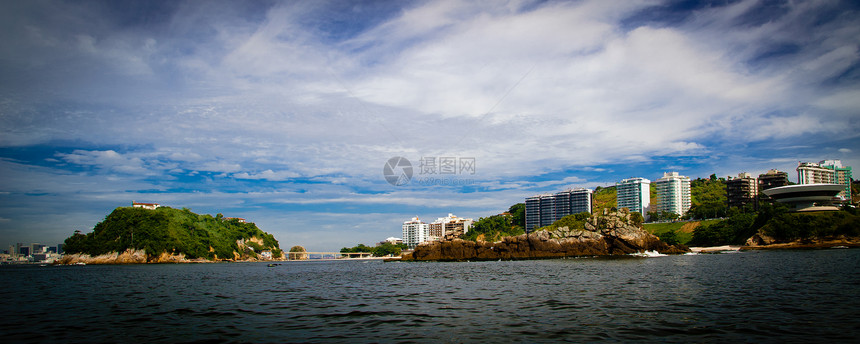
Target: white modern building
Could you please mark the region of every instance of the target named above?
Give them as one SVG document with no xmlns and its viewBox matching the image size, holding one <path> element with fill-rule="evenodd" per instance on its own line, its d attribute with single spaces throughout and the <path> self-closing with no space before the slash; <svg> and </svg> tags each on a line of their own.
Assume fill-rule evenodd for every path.
<svg viewBox="0 0 860 344">
<path fill-rule="evenodd" d="M 635 177 L 637 178 L 629 178 L 616 183 L 617 203 L 617 208 L 627 208 L 631 212 L 638 212 L 647 220 L 648 218 L 647 213 L 650 209 L 650 180 L 643 178 Z"/>
<path fill-rule="evenodd" d="M 691 197 L 690 180 L 687 176 L 682 176 L 677 172 L 664 173 L 663 177 L 655 181 L 657 200 L 657 204 L 654 208 L 655 211 L 673 213 L 682 216 L 691 208 Z"/>
<path fill-rule="evenodd" d="M 412 220 L 404 222 L 402 227 L 403 243 L 407 245 L 409 249 L 413 249 L 421 243 L 429 241 L 429 231 L 430 225 L 421 221 L 418 217 L 414 217 Z"/>
</svg>

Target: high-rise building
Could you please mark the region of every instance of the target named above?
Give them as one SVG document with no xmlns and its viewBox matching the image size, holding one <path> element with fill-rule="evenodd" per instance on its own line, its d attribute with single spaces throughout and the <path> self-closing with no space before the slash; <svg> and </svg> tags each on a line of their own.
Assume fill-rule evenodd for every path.
<svg viewBox="0 0 860 344">
<path fill-rule="evenodd" d="M 404 222 L 402 227 L 403 241 L 410 249 L 414 249 L 418 244 L 429 241 L 429 224 L 422 222 L 418 217 L 414 217 L 412 220 Z"/>
<path fill-rule="evenodd" d="M 650 209 L 650 180 L 638 177 L 636 178 L 629 178 L 616 183 L 617 203 L 617 208 L 627 208 L 631 212 L 639 212 L 646 220 L 648 217 L 647 213 Z"/>
<path fill-rule="evenodd" d="M 657 201 L 656 211 L 672 213 L 682 216 L 690 209 L 691 205 L 690 179 L 686 176 L 682 176 L 677 172 L 664 173 L 663 177 L 655 181 L 656 187 Z"/>
<path fill-rule="evenodd" d="M 764 202 L 771 203 L 772 199 L 763 192 L 763 191 L 771 188 L 785 186 L 789 185 L 788 176 L 787 172 L 784 172 L 772 169 L 767 172 L 758 176 L 758 203 L 762 203 Z"/>
<path fill-rule="evenodd" d="M 437 241 L 446 238 L 455 238 L 467 233 L 474 220 L 470 219 L 460 218 L 453 214 L 449 213 L 447 217 L 438 218 L 437 220 L 429 224 L 429 234 L 428 241 Z"/>
<path fill-rule="evenodd" d="M 851 193 L 852 173 L 852 167 L 848 166 L 843 166 L 841 160 L 824 160 L 819 162 L 820 166 L 833 170 L 835 175 L 834 184 L 841 184 L 845 185 L 845 189 L 836 196 L 841 197 L 849 203 L 853 201 Z"/>
<path fill-rule="evenodd" d="M 525 203 L 526 207 L 526 229 L 529 230 L 550 225 L 565 216 L 585 212 L 591 213 L 593 203 L 592 190 L 583 188 L 567 190 L 553 194 L 548 194 L 538 195 L 527 198 Z"/>
<path fill-rule="evenodd" d="M 729 178 L 726 181 L 726 186 L 727 206 L 741 208 L 748 205 L 757 206 L 756 200 L 758 192 L 758 184 L 756 179 L 750 173 L 744 172 L 743 173 L 739 173 L 737 178 Z"/>
<path fill-rule="evenodd" d="M 850 202 L 851 200 L 851 192 L 852 170 L 851 166 L 843 166 L 840 160 L 823 160 L 818 163 L 804 162 L 799 162 L 797 167 L 798 179 L 798 184 L 818 184 L 822 183 L 833 184 L 840 184 L 845 185 L 845 189 L 836 196 Z"/>
</svg>

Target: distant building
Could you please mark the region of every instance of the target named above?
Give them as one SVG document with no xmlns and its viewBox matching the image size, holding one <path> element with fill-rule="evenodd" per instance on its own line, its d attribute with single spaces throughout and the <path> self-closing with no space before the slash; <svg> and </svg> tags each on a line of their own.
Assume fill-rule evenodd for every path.
<svg viewBox="0 0 860 344">
<path fill-rule="evenodd" d="M 581 188 L 567 190 L 553 194 L 548 194 L 538 195 L 527 198 L 525 203 L 526 227 L 529 230 L 550 225 L 565 216 L 586 212 L 591 213 L 593 204 L 593 191 L 589 189 Z"/>
<path fill-rule="evenodd" d="M 30 253 L 31 255 L 38 254 L 46 253 L 47 247 L 47 245 L 36 243 L 32 243 L 30 247 L 31 247 Z"/>
<path fill-rule="evenodd" d="M 804 162 L 799 162 L 797 167 L 798 179 L 798 183 L 802 185 L 807 184 L 840 184 L 845 186 L 844 190 L 837 194 L 838 197 L 851 203 L 851 190 L 852 168 L 848 166 L 843 166 L 840 160 L 823 160 L 818 163 Z"/>
<path fill-rule="evenodd" d="M 157 203 L 141 203 L 133 201 L 132 206 L 136 208 L 142 208 L 152 210 L 154 210 L 161 206 Z"/>
<path fill-rule="evenodd" d="M 617 203 L 617 208 L 626 208 L 631 212 L 639 212 L 647 221 L 648 217 L 647 213 L 650 209 L 650 180 L 638 177 L 636 178 L 629 178 L 616 183 Z"/>
<path fill-rule="evenodd" d="M 663 177 L 655 181 L 656 189 L 656 193 L 658 201 L 655 211 L 673 213 L 682 216 L 691 208 L 691 201 L 690 180 L 687 176 L 682 176 L 677 172 L 664 173 Z"/>
<path fill-rule="evenodd" d="M 18 248 L 18 255 L 23 257 L 27 257 L 31 255 L 30 249 L 32 249 L 28 246 L 22 246 Z"/>
<path fill-rule="evenodd" d="M 789 184 L 788 173 L 772 169 L 767 172 L 759 175 L 757 179 L 758 187 L 758 202 L 759 204 L 767 202 L 768 203 L 772 202 L 772 199 L 762 191 L 772 188 L 790 185 Z"/>
<path fill-rule="evenodd" d="M 405 221 L 402 226 L 403 241 L 409 249 L 413 249 L 421 243 L 429 241 L 429 224 L 422 222 L 418 217 L 414 217 L 409 221 Z"/>
<path fill-rule="evenodd" d="M 429 241 L 438 241 L 446 238 L 451 239 L 459 237 L 467 232 L 473 223 L 473 219 L 460 218 L 453 214 L 449 213 L 447 217 L 439 218 L 435 221 L 429 224 Z"/>
<path fill-rule="evenodd" d="M 235 220 L 240 223 L 246 223 L 246 220 L 244 218 L 232 217 L 225 217 L 224 220 L 226 221 Z"/>
<path fill-rule="evenodd" d="M 394 245 L 404 244 L 403 243 L 403 239 L 394 237 L 390 237 L 379 243 L 378 244 L 377 246 L 387 243 Z"/>
<path fill-rule="evenodd" d="M 755 209 L 757 206 L 758 184 L 756 179 L 750 173 L 744 172 L 743 173 L 739 173 L 737 178 L 733 178 L 729 177 L 726 181 L 726 185 L 727 207 L 733 207 L 742 208 L 748 205 L 752 205 Z"/>
<path fill-rule="evenodd" d="M 260 252 L 260 257 L 264 260 L 270 260 L 273 258 L 273 254 L 271 250 L 265 250 Z"/>
<path fill-rule="evenodd" d="M 57 245 L 57 252 L 55 253 L 62 254 L 64 253 L 64 245 L 65 244 L 61 243 Z"/>
</svg>

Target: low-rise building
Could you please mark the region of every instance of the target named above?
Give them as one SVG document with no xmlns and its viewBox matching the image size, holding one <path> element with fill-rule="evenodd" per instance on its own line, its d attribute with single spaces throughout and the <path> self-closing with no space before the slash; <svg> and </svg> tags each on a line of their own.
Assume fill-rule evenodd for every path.
<svg viewBox="0 0 860 344">
<path fill-rule="evenodd" d="M 132 207 L 139 208 L 147 209 L 150 210 L 154 210 L 161 206 L 157 203 L 142 203 L 133 201 L 132 203 Z"/>
</svg>

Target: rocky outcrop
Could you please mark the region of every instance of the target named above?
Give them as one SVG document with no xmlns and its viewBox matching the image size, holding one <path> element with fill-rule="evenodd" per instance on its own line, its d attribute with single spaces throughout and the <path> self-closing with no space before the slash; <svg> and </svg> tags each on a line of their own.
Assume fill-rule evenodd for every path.
<svg viewBox="0 0 860 344">
<path fill-rule="evenodd" d="M 740 250 L 756 250 L 779 249 L 803 249 L 820 248 L 843 247 L 860 247 L 860 237 L 853 237 L 842 235 L 831 237 L 812 238 L 789 241 L 780 241 L 760 231 L 748 239 L 745 244 Z"/>
<path fill-rule="evenodd" d="M 187 259 L 184 254 L 168 254 L 166 251 L 158 255 L 150 255 L 146 254 L 145 250 L 138 250 L 130 249 L 121 253 L 117 252 L 113 252 L 101 255 L 93 256 L 86 254 L 67 254 L 54 263 L 61 265 L 70 265 L 80 263 L 89 264 L 103 264 L 107 265 L 114 264 L 133 264 L 156 263 L 183 263 L 206 262 L 212 262 L 203 258 L 193 259 Z"/>
<path fill-rule="evenodd" d="M 625 211 L 592 216 L 585 224 L 583 229 L 572 229 L 564 226 L 551 231 L 544 230 L 517 236 L 505 237 L 499 242 L 469 241 L 458 239 L 420 244 L 412 253 L 403 255 L 403 260 L 436 261 L 518 259 L 551 258 L 582 256 L 620 255 L 648 251 L 657 251 L 661 253 L 680 253 L 689 252 L 688 248 L 668 245 L 632 222 L 629 214 Z"/>
</svg>

